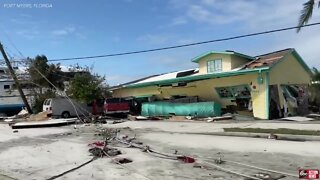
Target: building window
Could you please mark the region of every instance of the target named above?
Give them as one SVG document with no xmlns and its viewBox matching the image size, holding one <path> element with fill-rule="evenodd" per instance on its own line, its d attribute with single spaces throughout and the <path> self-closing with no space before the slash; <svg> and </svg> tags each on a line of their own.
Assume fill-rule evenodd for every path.
<svg viewBox="0 0 320 180">
<path fill-rule="evenodd" d="M 4 85 L 3 88 L 6 89 L 10 89 L 10 85 Z"/>
<path fill-rule="evenodd" d="M 226 87 L 222 87 L 220 88 L 216 88 L 216 90 L 222 99 L 223 98 L 232 98 L 234 97 L 232 92 L 230 88 Z"/>
<path fill-rule="evenodd" d="M 217 87 L 216 90 L 220 97 L 223 98 L 230 98 L 234 99 L 238 98 L 239 99 L 244 99 L 251 98 L 251 90 L 249 86 L 247 85 L 240 85 L 238 86 L 221 87 Z"/>
<path fill-rule="evenodd" d="M 222 59 L 215 59 L 217 60 L 212 60 L 207 62 L 207 72 L 209 73 L 218 72 L 222 71 Z"/>
</svg>

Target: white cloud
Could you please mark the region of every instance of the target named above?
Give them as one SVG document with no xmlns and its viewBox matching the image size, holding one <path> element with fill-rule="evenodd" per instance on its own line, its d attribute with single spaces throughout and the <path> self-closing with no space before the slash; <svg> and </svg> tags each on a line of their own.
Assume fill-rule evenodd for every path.
<svg viewBox="0 0 320 180">
<path fill-rule="evenodd" d="M 142 78 L 148 76 L 146 75 L 116 75 L 112 74 L 114 75 L 106 75 L 106 80 L 107 84 L 111 85 L 109 86 L 114 86 L 128 82 Z"/>
<path fill-rule="evenodd" d="M 35 29 L 28 29 L 26 30 L 17 30 L 16 33 L 17 34 L 27 39 L 32 40 L 39 36 L 40 35 L 40 31 L 39 31 Z"/>
<path fill-rule="evenodd" d="M 112 39 L 112 41 L 117 43 L 120 42 L 121 38 L 118 36 L 114 36 Z"/>
<path fill-rule="evenodd" d="M 298 19 L 302 8 L 302 4 L 307 0 L 235 0 L 200 0 L 196 1 L 188 0 L 171 0 L 169 8 L 179 12 L 177 17 L 181 18 L 185 18 L 188 23 L 198 23 L 197 27 L 214 28 L 218 26 L 223 27 L 225 25 L 232 25 L 235 32 L 240 31 L 246 33 L 256 32 L 279 28 L 294 26 L 298 24 Z M 267 52 L 291 47 L 296 49 L 310 66 L 320 67 L 319 50 L 320 35 L 318 32 L 319 28 L 315 27 L 311 27 L 309 28 L 303 28 L 301 32 L 298 35 L 294 30 L 270 35 L 268 40 L 268 44 L 264 44 L 262 41 L 256 47 L 258 52 L 259 50 Z M 316 6 L 311 22 L 320 22 L 320 10 Z M 250 49 L 250 51 L 254 54 L 254 49 Z M 225 26 L 229 28 L 231 26 Z"/>
<path fill-rule="evenodd" d="M 88 38 L 87 37 L 85 34 L 78 32 L 74 35 L 76 35 L 77 38 L 78 36 L 78 38 L 83 40 Z"/>
<path fill-rule="evenodd" d="M 185 24 L 188 22 L 186 18 L 182 17 L 177 17 L 173 19 L 171 24 L 172 26 L 176 25 L 180 25 Z"/>
<path fill-rule="evenodd" d="M 181 10 L 184 15 L 182 17 L 179 13 L 179 18 L 186 18 L 196 22 L 203 23 L 211 25 L 217 25 L 235 23 L 243 23 L 245 27 L 250 26 L 250 28 L 285 26 L 289 24 L 297 24 L 297 20 L 300 13 L 300 11 L 305 0 L 294 0 L 296 1 L 288 0 L 275 1 L 255 0 L 256 1 L 250 0 L 206 0 L 192 1 L 170 0 L 171 7 Z"/>
<path fill-rule="evenodd" d="M 20 14 L 21 17 L 28 18 L 32 18 L 32 15 L 28 14 Z"/>
<path fill-rule="evenodd" d="M 76 28 L 72 26 L 70 26 L 60 29 L 54 30 L 50 33 L 52 33 L 52 35 L 59 36 L 65 36 L 70 34 L 76 31 Z"/>
<path fill-rule="evenodd" d="M 148 34 L 141 36 L 136 39 L 139 41 L 141 41 L 146 42 L 150 44 L 164 44 L 170 41 L 173 37 L 172 35 L 158 34 Z"/>
<path fill-rule="evenodd" d="M 58 35 L 58 36 L 62 35 L 66 35 L 70 33 L 66 30 L 64 29 L 60 29 L 62 30 L 56 30 L 52 31 L 53 36 L 54 35 Z"/>
<path fill-rule="evenodd" d="M 186 51 L 181 49 L 182 50 L 176 50 L 175 53 L 159 54 L 154 54 L 146 59 L 148 59 L 148 64 L 153 67 L 155 71 L 160 70 L 162 70 L 159 72 L 163 73 L 170 71 L 174 71 L 179 70 L 188 69 L 196 67 L 196 65 L 190 60 L 192 56 L 193 55 L 191 55 L 193 51 L 191 50 L 187 52 Z M 186 54 L 190 56 L 189 57 L 187 60 L 185 57 Z M 166 69 L 168 69 L 164 72 L 163 71 L 164 67 Z"/>
<path fill-rule="evenodd" d="M 311 29 L 305 28 L 307 29 L 302 29 L 302 30 L 298 35 L 294 32 L 288 33 L 284 36 L 279 37 L 275 42 L 274 49 L 278 49 L 282 48 L 289 47 L 295 48 L 305 61 L 310 67 L 315 67 L 320 68 L 320 58 L 319 60 L 320 53 L 319 49 L 320 35 L 318 29 L 318 28 L 313 29 L 309 28 Z"/>
</svg>

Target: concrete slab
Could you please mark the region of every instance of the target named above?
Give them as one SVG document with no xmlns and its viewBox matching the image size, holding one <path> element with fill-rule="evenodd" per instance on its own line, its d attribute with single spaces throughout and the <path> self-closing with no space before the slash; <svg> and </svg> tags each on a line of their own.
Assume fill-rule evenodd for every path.
<svg viewBox="0 0 320 180">
<path fill-rule="evenodd" d="M 208 135 L 196 135 L 186 134 L 170 133 L 172 134 L 164 133 L 146 133 L 142 135 L 143 140 L 144 139 L 155 141 L 166 144 L 169 146 L 177 146 L 189 148 L 214 149 L 220 149 L 229 151 L 242 152 L 278 153 L 287 153 L 304 156 L 315 156 L 320 157 L 319 149 L 320 147 L 320 142 L 304 142 L 282 141 L 267 139 L 250 138 L 240 137 L 212 136 Z"/>
<path fill-rule="evenodd" d="M 246 128 L 254 128 L 271 129 L 275 129 L 284 128 L 300 130 L 320 130 L 320 124 L 309 124 L 293 123 L 287 122 L 289 123 L 258 123 L 247 126 Z"/>
<path fill-rule="evenodd" d="M 151 129 L 155 131 L 175 132 L 182 133 L 201 133 L 220 132 L 224 132 L 223 128 L 260 128 L 271 129 L 286 128 L 302 130 L 320 130 L 320 124 L 311 124 L 313 123 L 304 124 L 292 122 L 279 122 L 257 121 L 233 122 L 229 123 L 225 122 L 221 123 L 222 122 L 209 122 L 211 123 L 203 122 L 181 122 L 159 121 L 145 121 L 141 122 L 137 121 L 127 121 L 127 122 L 116 124 L 109 124 L 103 125 L 104 127 L 117 128 L 129 127 L 133 129 Z"/>
<path fill-rule="evenodd" d="M 13 133 L 14 130 L 8 125 L 6 124 L 0 124 L 0 142 L 4 142 L 9 141 L 14 139 L 25 138 L 25 137 L 30 138 L 36 137 L 53 134 L 60 134 L 65 133 L 71 131 L 67 128 L 60 128 L 56 127 L 48 128 L 39 128 L 35 130 L 36 129 L 19 129 L 17 133 Z"/>
</svg>

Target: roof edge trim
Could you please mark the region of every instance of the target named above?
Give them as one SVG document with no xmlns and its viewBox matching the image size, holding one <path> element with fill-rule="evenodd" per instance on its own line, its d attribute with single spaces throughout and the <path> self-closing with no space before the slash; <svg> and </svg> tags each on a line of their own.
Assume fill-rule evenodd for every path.
<svg viewBox="0 0 320 180">
<path fill-rule="evenodd" d="M 211 54 L 219 54 L 234 55 L 245 58 L 249 60 L 253 60 L 256 58 L 251 56 L 250 56 L 236 52 L 232 51 L 210 51 L 208 52 L 203 54 L 199 56 L 194 57 L 196 58 L 191 59 L 192 62 L 198 63 L 200 60 L 202 58 Z"/>
<path fill-rule="evenodd" d="M 212 79 L 216 78 L 233 76 L 249 74 L 254 73 L 258 73 L 262 72 L 269 71 L 269 67 L 265 67 L 261 68 L 249 69 L 244 70 L 234 71 L 225 72 L 209 74 L 204 74 L 200 75 L 183 77 L 171 79 L 162 80 L 150 82 L 141 83 L 137 84 L 133 84 L 122 87 L 124 88 L 137 88 L 151 86 L 164 85 L 173 84 L 171 83 L 186 82 L 197 81 L 201 80 Z"/>
</svg>

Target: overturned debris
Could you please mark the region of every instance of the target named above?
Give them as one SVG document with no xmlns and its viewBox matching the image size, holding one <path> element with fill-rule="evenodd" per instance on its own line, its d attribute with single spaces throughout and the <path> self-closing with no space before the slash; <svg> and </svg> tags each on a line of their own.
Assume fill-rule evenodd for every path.
<svg viewBox="0 0 320 180">
<path fill-rule="evenodd" d="M 26 120 L 31 121 L 44 121 L 49 119 L 49 114 L 51 114 L 46 111 L 44 111 L 37 114 L 34 114 L 30 115 L 30 117 Z"/>
<path fill-rule="evenodd" d="M 56 127 L 68 125 L 73 124 L 76 122 L 77 118 L 73 118 L 69 119 L 53 119 L 45 121 L 40 121 L 26 122 L 22 122 L 16 123 L 11 125 L 12 129 L 32 128 L 52 127 Z"/>
<path fill-rule="evenodd" d="M 267 173 L 260 172 L 253 175 L 253 176 L 263 180 L 276 180 L 281 179 L 287 176 L 283 175 L 278 175 Z"/>
<path fill-rule="evenodd" d="M 242 177 L 249 179 L 255 179 L 259 180 L 264 179 L 274 180 L 289 176 L 290 177 L 296 177 L 296 175 L 278 171 L 262 168 L 237 162 L 222 159 L 221 157 L 217 159 L 207 159 L 199 156 L 196 160 L 194 157 L 178 154 L 177 150 L 175 150 L 175 153 L 171 154 L 160 152 L 153 149 L 147 145 L 138 144 L 134 143 L 137 137 L 130 137 L 127 135 L 119 135 L 119 131 L 113 134 L 113 138 L 111 138 L 111 141 L 115 141 L 127 145 L 128 148 L 136 148 L 140 149 L 144 152 L 156 157 L 161 158 L 175 160 L 185 163 L 193 163 L 195 168 L 202 168 L 210 170 L 212 168 L 217 170 L 226 172 Z M 224 167 L 226 163 L 227 165 L 234 164 L 237 166 L 241 166 L 245 168 L 255 169 L 255 171 L 260 170 L 254 174 L 244 174 L 240 172 L 232 171 L 234 170 Z"/>
<path fill-rule="evenodd" d="M 224 116 L 212 117 L 206 118 L 207 122 L 211 122 L 223 120 L 229 120 L 233 118 L 233 116 L 231 115 L 222 115 Z"/>
<path fill-rule="evenodd" d="M 292 117 L 287 117 L 281 119 L 283 120 L 292 121 L 303 122 L 308 121 L 312 121 L 315 119 L 306 117 L 298 116 L 294 116 Z"/>
<path fill-rule="evenodd" d="M 186 156 L 181 156 L 183 157 L 178 157 L 176 158 L 182 162 L 187 163 L 194 163 L 195 162 L 195 158 L 190 157 Z"/>
<path fill-rule="evenodd" d="M 12 116 L 6 117 L 0 117 L 3 119 L 8 120 L 19 119 L 28 118 L 30 114 L 29 114 L 27 110 L 23 109 L 17 114 Z"/>
<path fill-rule="evenodd" d="M 93 148 L 88 149 L 91 154 L 92 155 L 96 157 L 111 156 L 116 156 L 120 154 L 122 154 L 121 151 L 115 148 L 108 147 L 106 141 L 96 141 L 87 145 Z"/>
<path fill-rule="evenodd" d="M 92 156 L 97 157 L 103 157 L 104 155 L 103 149 L 96 147 L 92 147 L 94 148 L 91 148 L 88 150 L 91 154 Z"/>
<path fill-rule="evenodd" d="M 309 114 L 305 117 L 311 118 L 315 118 L 314 119 L 320 120 L 320 114 Z"/>
</svg>

